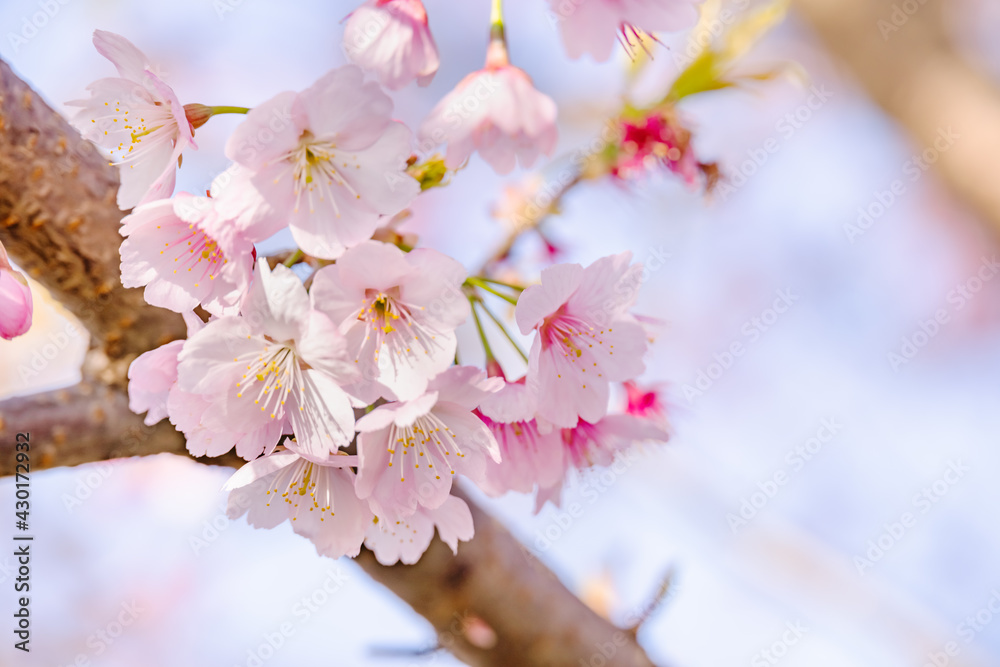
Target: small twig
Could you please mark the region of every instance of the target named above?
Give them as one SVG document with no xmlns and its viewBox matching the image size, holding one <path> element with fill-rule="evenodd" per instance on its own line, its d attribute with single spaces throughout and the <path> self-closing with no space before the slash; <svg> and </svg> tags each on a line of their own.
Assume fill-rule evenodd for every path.
<svg viewBox="0 0 1000 667">
<path fill-rule="evenodd" d="M 673 588 L 673 581 L 675 574 L 673 567 L 671 567 L 662 578 L 660 583 L 652 597 L 643 608 L 640 612 L 637 618 L 626 630 L 634 639 L 637 635 L 641 628 L 663 605 L 666 601 Z"/>
</svg>

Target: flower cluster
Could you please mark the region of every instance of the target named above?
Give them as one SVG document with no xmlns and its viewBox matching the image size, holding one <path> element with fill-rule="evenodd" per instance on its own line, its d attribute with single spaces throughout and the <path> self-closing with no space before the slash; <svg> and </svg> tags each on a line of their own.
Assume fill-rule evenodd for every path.
<svg viewBox="0 0 1000 667">
<path fill-rule="evenodd" d="M 122 222 L 121 276 L 125 287 L 143 288 L 147 303 L 184 314 L 188 336 L 141 355 L 129 369 L 130 407 L 152 424 L 166 418 L 184 435 L 191 455 L 215 457 L 232 452 L 248 461 L 228 482 L 231 517 L 246 514 L 251 525 L 270 528 L 286 520 L 325 556 L 357 555 L 365 544 L 382 563 L 416 562 L 437 532 L 453 548 L 474 534 L 470 509 L 454 491 L 459 475 L 492 494 L 538 490 L 538 501 L 557 500 L 569 470 L 609 464 L 616 453 L 638 441 L 668 438 L 656 400 L 646 401 L 648 410 L 608 414 L 612 386 L 643 374 L 649 335 L 632 313 L 643 272 L 627 253 L 605 257 L 586 267 L 568 263 L 545 268 L 537 285 L 503 284 L 486 274 L 470 276 L 461 263 L 394 230 L 415 197 L 477 152 L 500 173 L 529 164 L 556 147 L 555 102 L 535 89 L 526 73 L 510 64 L 496 1 L 485 69 L 469 75 L 433 110 L 418 133 L 424 144 L 448 144 L 443 165 L 416 164 L 411 130 L 392 118 L 393 100 L 382 90 L 430 80 L 439 58 L 420 0 L 369 0 L 347 19 L 345 53 L 358 64 L 333 69 L 306 90 L 282 92 L 252 109 L 183 104 L 136 47 L 120 36 L 97 31 L 94 44 L 117 68 L 119 77 L 97 81 L 74 121 L 122 170 L 119 206 L 133 209 Z M 182 152 L 195 148 L 194 133 L 218 112 L 246 114 L 225 145 L 232 166 L 216 179 L 206 196 L 173 191 Z M 498 296 L 515 305 L 513 317 L 522 334 L 535 336 L 522 379 L 509 383 L 498 369 L 478 315 L 483 312 L 514 342 L 503 321 L 486 304 Z M 471 316 L 477 324 L 489 371 L 460 363 L 457 331 Z M 256 244 L 287 228 L 298 247 L 283 261 L 258 256 Z"/>
</svg>

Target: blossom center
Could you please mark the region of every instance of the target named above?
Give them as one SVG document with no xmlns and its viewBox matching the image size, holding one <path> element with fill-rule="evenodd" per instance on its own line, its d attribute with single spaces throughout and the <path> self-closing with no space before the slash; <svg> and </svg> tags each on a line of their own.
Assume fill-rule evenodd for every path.
<svg viewBox="0 0 1000 667">
<path fill-rule="evenodd" d="M 177 226 L 177 238 L 172 242 L 164 242 L 165 248 L 160 251 L 161 255 L 171 255 L 176 265 L 172 272 L 177 275 L 181 270 L 191 274 L 196 281 L 193 285 L 197 288 L 206 277 L 210 280 L 214 280 L 220 271 L 229 262 L 216 240 L 210 236 L 200 227 L 193 224 Z"/>
<path fill-rule="evenodd" d="M 270 507 L 271 501 L 278 499 L 290 506 L 293 521 L 297 520 L 297 514 L 304 511 L 321 513 L 320 521 L 325 521 L 324 513 L 334 517 L 332 490 L 327 482 L 322 467 L 307 461 L 299 461 L 284 468 L 277 473 L 266 491 L 268 498 L 266 505 Z"/>
<path fill-rule="evenodd" d="M 395 286 L 386 290 L 367 289 L 357 319 L 365 323 L 367 337 L 376 336 L 375 361 L 383 344 L 387 346 L 391 355 L 412 354 L 414 346 L 426 354 L 430 354 L 431 350 L 441 346 L 436 341 L 436 331 L 414 316 L 412 312 L 425 310 L 422 306 L 415 308 L 402 302 L 399 287 Z"/>
<path fill-rule="evenodd" d="M 599 378 L 603 376 L 593 349 L 596 344 L 601 350 L 613 355 L 614 344 L 605 345 L 604 334 L 611 333 L 613 329 L 599 330 L 580 318 L 565 312 L 562 308 L 553 315 L 546 319 L 540 329 L 540 335 L 543 351 L 549 351 L 556 355 L 560 354 L 572 364 L 577 366 L 581 373 L 586 373 L 589 367 Z M 562 378 L 561 372 L 557 377 Z"/>
<path fill-rule="evenodd" d="M 92 118 L 92 123 L 100 123 L 104 136 L 119 139 L 118 145 L 108 150 L 112 160 L 108 165 L 117 166 L 133 163 L 165 140 L 173 143 L 178 133 L 177 123 L 168 107 L 157 103 L 138 105 L 127 108 L 120 101 L 104 102 L 107 114 Z"/>
<path fill-rule="evenodd" d="M 253 398 L 255 404 L 272 419 L 284 414 L 283 408 L 294 386 L 300 386 L 299 392 L 304 391 L 299 380 L 300 363 L 294 351 L 289 345 L 267 343 L 259 353 L 248 353 L 234 360 L 246 364 L 241 381 L 236 383 L 237 398 Z"/>
<path fill-rule="evenodd" d="M 416 419 L 412 425 L 402 426 L 393 425 L 390 429 L 387 451 L 390 456 L 388 467 L 396 465 L 400 473 L 400 482 L 405 482 L 405 471 L 412 461 L 415 470 L 420 468 L 422 463 L 430 470 L 434 470 L 434 461 L 446 464 L 451 475 L 455 474 L 451 458 L 452 452 L 461 459 L 465 456 L 457 442 L 457 437 L 442 420 L 431 412 Z M 435 470 L 435 479 L 440 479 L 440 475 Z"/>
<path fill-rule="evenodd" d="M 335 186 L 343 187 L 354 199 L 361 199 L 361 195 L 346 181 L 339 170 L 351 168 L 360 169 L 356 156 L 347 154 L 340 157 L 341 165 L 337 165 L 337 148 L 334 140 L 317 138 L 309 130 L 305 130 L 300 137 L 298 145 L 281 158 L 290 163 L 295 199 L 294 212 L 299 212 L 304 197 L 309 211 L 313 213 L 318 202 L 330 201 L 336 216 L 340 218 L 340 208 L 334 195 Z"/>
</svg>

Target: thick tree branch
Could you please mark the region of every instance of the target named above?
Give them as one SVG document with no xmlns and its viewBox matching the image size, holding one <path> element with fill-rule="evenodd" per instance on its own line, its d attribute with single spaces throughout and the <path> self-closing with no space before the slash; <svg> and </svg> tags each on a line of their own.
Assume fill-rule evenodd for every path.
<svg viewBox="0 0 1000 667">
<path fill-rule="evenodd" d="M 117 457 L 170 453 L 186 455 L 183 438 L 166 421 L 149 428 L 129 410 L 122 377 L 130 357 L 185 334 L 180 316 L 144 304 L 140 292 L 120 287 L 118 255 L 120 213 L 114 204 L 117 181 L 113 169 L 23 82 L 0 61 L 0 236 L 14 259 L 87 325 L 97 345 L 84 368 L 85 381 L 74 388 L 0 402 L 0 475 L 12 474 L 14 433 L 31 432 L 32 469 L 71 465 Z M 651 667 L 651 662 L 629 633 L 618 629 L 585 606 L 499 524 L 470 502 L 476 522 L 476 538 L 460 546 L 457 558 L 437 540 L 416 566 L 382 567 L 366 552 L 358 559 L 363 569 L 427 618 L 438 631 L 441 645 L 472 665 L 514 667 L 577 667 L 594 659 L 628 667 Z M 238 467 L 243 461 L 234 456 L 201 461 Z M 615 652 L 609 661 L 600 649 L 611 646 Z"/>
<path fill-rule="evenodd" d="M 145 304 L 140 290 L 125 290 L 120 281 L 118 249 L 122 240 L 118 231 L 122 215 L 115 203 L 118 181 L 116 170 L 29 86 L 15 75 L 6 63 L 0 61 L 0 237 L 12 259 L 50 292 L 91 331 L 93 345 L 103 348 L 109 359 L 128 357 L 186 335 L 181 316 Z"/>
<path fill-rule="evenodd" d="M 956 51 L 946 31 L 945 13 L 948 3 L 933 0 L 926 3 L 914 3 L 918 8 L 911 15 L 900 10 L 897 0 L 795 0 L 799 13 L 808 20 L 830 51 L 846 65 L 872 98 L 907 130 L 921 149 L 934 147 L 940 156 L 935 166 L 951 189 L 1000 233 L 1000 190 L 997 186 L 997 176 L 1000 172 L 1000 90 L 988 76 L 971 65 Z M 959 136 L 949 145 L 940 138 L 950 130 Z"/>
<path fill-rule="evenodd" d="M 501 667 L 533 665 L 557 667 L 602 664 L 630 667 L 653 667 L 652 663 L 628 631 L 616 628 L 585 606 L 542 564 L 498 522 L 470 501 L 476 529 L 475 539 L 459 545 L 457 557 L 437 539 L 416 565 L 385 568 L 377 563 L 373 553 L 365 551 L 356 559 L 363 569 L 404 600 L 433 624 L 439 634 L 439 643 L 468 664 Z"/>
<path fill-rule="evenodd" d="M 476 538 L 460 545 L 457 557 L 437 539 L 416 565 L 381 566 L 367 549 L 356 560 L 373 579 L 386 586 L 431 622 L 438 633 L 439 644 L 469 664 L 486 667 L 575 667 L 613 649 L 611 664 L 632 667 L 654 667 L 631 633 L 617 628 L 585 606 L 504 527 L 469 500 L 476 528 Z M 0 402 L 0 475 L 13 475 L 15 432 L 30 432 L 34 469 L 74 465 L 114 458 L 169 453 L 187 456 L 183 438 L 165 421 L 150 427 L 129 410 L 125 396 L 119 389 L 83 382 L 75 388 Z M 245 462 L 235 455 L 198 461 L 208 464 L 238 467 Z"/>
<path fill-rule="evenodd" d="M 29 432 L 31 437 L 33 470 L 62 466 L 71 466 L 117 458 L 167 453 L 187 456 L 184 438 L 165 420 L 153 426 L 145 425 L 142 417 L 129 410 L 127 396 L 120 388 L 95 381 L 85 381 L 73 387 L 29 396 L 13 398 L 0 402 L 0 477 L 14 474 L 14 445 L 16 432 Z M 204 463 L 237 467 L 246 461 L 234 455 L 211 459 L 196 459 Z"/>
</svg>

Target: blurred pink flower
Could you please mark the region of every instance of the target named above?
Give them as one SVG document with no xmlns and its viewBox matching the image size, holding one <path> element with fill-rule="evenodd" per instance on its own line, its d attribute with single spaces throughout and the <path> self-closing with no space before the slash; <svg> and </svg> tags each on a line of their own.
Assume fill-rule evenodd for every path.
<svg viewBox="0 0 1000 667">
<path fill-rule="evenodd" d="M 382 215 L 394 215 L 407 206 L 419 192 L 419 183 L 405 172 L 411 151 L 412 133 L 401 123 L 391 120 L 392 101 L 375 82 L 365 83 L 362 71 L 353 65 L 334 69 L 302 93 L 283 92 L 251 110 L 227 141 L 226 155 L 246 169 L 245 176 L 279 220 L 257 220 L 255 224 L 272 230 L 287 222 L 297 244 L 316 258 L 337 259 L 346 249 L 372 237 Z"/>
<path fill-rule="evenodd" d="M 288 427 L 297 436 L 285 445 L 309 460 L 322 462 L 339 447 L 348 445 L 354 436 L 354 417 L 350 398 L 340 386 L 356 380 L 355 366 L 346 360 L 344 339 L 327 316 L 311 309 L 305 287 L 291 270 L 279 264 L 272 273 L 261 260 L 240 316 L 218 318 L 188 340 L 179 358 L 178 387 L 182 392 L 201 395 L 210 405 L 203 413 L 200 424 L 211 431 L 247 435 L 242 444 L 248 454 L 271 451 Z"/>
<path fill-rule="evenodd" d="M 666 425 L 666 408 L 662 400 L 659 387 L 641 387 L 631 380 L 624 383 L 627 396 L 627 402 L 626 413 L 634 416 L 651 420 L 661 425 Z"/>
<path fill-rule="evenodd" d="M 354 491 L 354 474 L 346 466 L 356 464 L 355 457 L 332 455 L 323 463 L 307 460 L 290 451 L 280 451 L 253 461 L 243 466 L 229 479 L 224 488 L 230 491 L 227 514 L 231 520 L 247 514 L 249 524 L 257 528 L 273 528 L 288 519 L 293 530 L 313 542 L 319 554 L 327 557 L 358 556 L 367 529 L 372 523 L 372 514 L 366 503 L 358 499 Z"/>
<path fill-rule="evenodd" d="M 13 269 L 3 244 L 0 242 L 0 338 L 10 340 L 27 332 L 32 324 L 33 314 L 33 302 L 30 288 L 25 278 L 17 271 Z"/>
<path fill-rule="evenodd" d="M 365 546 L 373 551 L 379 563 L 388 566 L 396 563 L 415 564 L 430 545 L 436 527 L 440 537 L 456 554 L 458 542 L 472 539 L 474 532 L 473 519 L 468 505 L 459 498 L 450 495 L 441 506 L 433 510 L 420 507 L 409 517 L 397 519 L 376 518 L 368 528 L 365 539 Z"/>
<path fill-rule="evenodd" d="M 453 366 L 436 377 L 428 385 L 426 393 L 410 401 L 385 404 L 375 409 L 357 421 L 359 467 L 356 487 L 359 497 L 367 498 L 376 516 L 401 517 L 412 515 L 419 506 L 435 510 L 447 500 L 455 473 L 464 474 L 477 484 L 483 481 L 487 457 L 499 462 L 499 452 L 495 438 L 483 422 L 472 412 L 487 395 L 499 387 L 500 379 L 487 379 L 480 369 L 462 366 Z"/>
<path fill-rule="evenodd" d="M 124 218 L 121 233 L 126 238 L 121 247 L 121 279 L 124 286 L 132 288 L 145 286 L 144 297 L 149 304 L 178 312 L 189 311 L 200 305 L 213 315 L 237 314 L 241 300 L 249 287 L 254 261 L 254 245 L 239 232 L 234 222 L 222 218 L 215 212 L 213 199 L 182 193 L 173 198 L 141 205 Z"/>
<path fill-rule="evenodd" d="M 630 264 L 631 252 L 600 258 L 585 269 L 578 264 L 559 264 L 543 270 L 540 284 L 529 287 L 520 295 L 514 316 L 522 333 L 538 332 L 530 350 L 527 386 L 537 398 L 537 413 L 539 417 L 559 427 L 574 427 L 580 419 L 594 424 L 608 412 L 609 382 L 633 379 L 644 371 L 643 356 L 649 343 L 643 327 L 627 312 L 634 304 L 641 281 L 642 264 Z"/>
<path fill-rule="evenodd" d="M 567 458 L 567 467 L 571 466 L 581 470 L 594 466 L 606 467 L 613 464 L 616 454 L 626 450 L 638 442 L 651 441 L 666 442 L 669 438 L 669 432 L 649 420 L 625 414 L 608 415 L 595 423 L 580 421 L 576 427 L 562 430 L 562 439 Z"/>
<path fill-rule="evenodd" d="M 534 418 L 536 400 L 523 381 L 508 383 L 501 389 L 485 398 L 476 412 L 493 433 L 498 443 L 501 458 L 501 462 L 487 461 L 485 478 L 479 487 L 488 495 L 499 496 L 509 491 L 529 493 L 536 488 L 547 488 L 562 481 L 565 469 L 564 452 L 558 429 L 550 429 L 543 434 Z"/>
<path fill-rule="evenodd" d="M 535 89 L 530 78 L 524 71 L 509 64 L 505 49 L 501 43 L 493 42 L 485 68 L 467 75 L 456 87 L 437 104 L 424 121 L 419 131 L 421 146 L 429 147 L 447 143 L 445 164 L 450 170 L 459 167 L 477 150 L 498 174 L 508 174 L 519 162 L 522 167 L 532 167 L 541 152 L 550 156 L 555 148 L 558 136 L 556 124 L 557 106 L 551 98 Z"/>
<path fill-rule="evenodd" d="M 366 241 L 344 252 L 337 262 L 316 272 L 310 292 L 313 308 L 328 315 L 346 337 L 348 355 L 357 364 L 363 379 L 355 394 L 366 402 L 373 402 L 379 395 L 396 400 L 410 400 L 423 394 L 430 379 L 451 366 L 457 346 L 455 329 L 468 318 L 470 304 L 460 288 L 468 273 L 457 261 L 435 250 L 420 248 L 405 253 L 395 246 L 373 241 Z"/>
<path fill-rule="evenodd" d="M 694 185 L 699 174 L 699 163 L 690 147 L 690 133 L 665 114 L 652 114 L 646 118 L 635 120 L 624 120 L 622 126 L 623 136 L 618 149 L 617 159 L 611 170 L 612 175 L 624 179 L 633 178 L 648 171 L 658 165 L 663 165 L 679 176 L 689 185 Z"/>
<path fill-rule="evenodd" d="M 368 0 L 350 14 L 345 27 L 344 48 L 346 55 L 355 63 L 365 69 L 374 72 L 380 83 L 391 90 L 399 90 L 415 79 L 421 87 L 428 85 L 433 78 L 439 66 L 438 50 L 429 29 L 426 11 L 421 0 Z"/>
<path fill-rule="evenodd" d="M 154 73 L 146 56 L 124 37 L 110 32 L 95 30 L 93 41 L 98 51 L 116 66 L 120 77 L 100 79 L 87 87 L 91 94 L 90 99 L 71 101 L 68 105 L 82 107 L 71 122 L 88 139 L 94 142 L 111 157 L 111 164 L 119 166 L 121 183 L 117 198 L 119 207 L 124 210 L 149 202 L 169 197 L 175 188 L 176 171 L 182 152 L 189 148 L 196 149 L 192 129 L 183 107 L 173 90 Z"/>
<path fill-rule="evenodd" d="M 550 5 L 550 17 L 558 22 L 566 51 L 571 58 L 578 58 L 589 52 L 597 62 L 607 61 L 617 40 L 629 51 L 641 45 L 632 42 L 633 38 L 640 39 L 640 32 L 677 31 L 694 26 L 698 19 L 697 6 L 701 0 L 571 0 L 548 0 Z"/>
<path fill-rule="evenodd" d="M 594 466 L 609 467 L 617 475 L 623 474 L 632 464 L 633 460 L 628 452 L 636 444 L 649 441 L 666 442 L 670 435 L 664 428 L 649 420 L 626 414 L 608 415 L 595 423 L 580 420 L 574 428 L 560 429 L 559 433 L 564 454 L 564 469 L 559 481 L 549 487 L 540 487 L 536 499 L 536 513 L 549 501 L 558 506 L 567 473 L 573 469 L 581 471 Z"/>
</svg>

